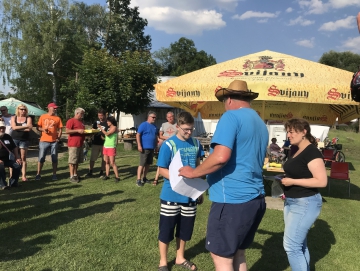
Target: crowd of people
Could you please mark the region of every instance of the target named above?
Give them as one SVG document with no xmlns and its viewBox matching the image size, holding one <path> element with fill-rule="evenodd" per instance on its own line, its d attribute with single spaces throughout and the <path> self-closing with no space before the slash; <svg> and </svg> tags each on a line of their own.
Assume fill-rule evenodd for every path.
<svg viewBox="0 0 360 271">
<path fill-rule="evenodd" d="M 206 178 L 209 185 L 209 198 L 212 203 L 208 219 L 205 247 L 210 252 L 216 271 L 247 271 L 246 251 L 252 243 L 266 210 L 265 195 L 263 180 L 263 165 L 268 146 L 269 135 L 265 123 L 251 107 L 251 101 L 257 98 L 258 94 L 249 90 L 245 81 L 235 80 L 226 88 L 219 89 L 215 94 L 216 98 L 224 104 L 225 112 L 219 121 L 211 143 L 210 155 L 200 164 L 200 158 L 204 156 L 204 151 L 198 140 L 192 137 L 194 129 L 194 119 L 189 112 L 181 112 L 176 119 L 172 111 L 167 113 L 167 121 L 162 125 L 159 134 L 155 125 L 157 114 L 153 111 L 148 112 L 147 119 L 138 127 L 136 139 L 139 156 L 136 185 L 140 187 L 149 182 L 147 175 L 154 158 L 154 153 L 158 150 L 157 172 L 153 185 L 158 185 L 159 173 L 164 179 L 160 195 L 158 244 L 159 248 L 159 259 L 158 271 L 168 271 L 168 249 L 171 241 L 176 238 L 176 251 L 175 264 L 189 270 L 198 270 L 197 265 L 185 258 L 185 248 L 193 233 L 198 203 L 202 204 L 203 198 L 193 199 L 175 192 L 170 185 L 169 165 L 178 150 L 184 167 L 179 169 L 178 175 L 188 178 Z M 297 271 L 310 270 L 310 256 L 307 244 L 307 233 L 319 215 L 322 207 L 322 198 L 317 188 L 327 186 L 327 177 L 324 162 L 311 133 L 309 123 L 302 119 L 291 119 L 285 123 L 289 145 L 298 147 L 296 151 L 289 156 L 283 166 L 285 174 L 280 176 L 285 195 L 284 210 L 284 233 L 283 246 L 292 270 Z M 28 134 L 33 126 L 26 106 L 21 104 L 17 107 L 15 116 L 10 116 L 10 123 L 6 124 L 7 112 L 1 107 L 2 115 L 0 122 L 0 188 L 17 187 L 20 173 L 23 181 L 27 181 L 26 170 L 26 156 L 28 145 Z M 94 176 L 94 164 L 100 155 L 102 161 L 99 177 L 105 180 L 110 179 L 110 168 L 115 173 L 114 181 L 119 183 L 120 179 L 115 159 L 118 129 L 115 117 L 107 116 L 103 110 L 98 110 L 98 118 L 91 128 L 99 130 L 92 138 L 88 177 Z M 57 146 L 61 137 L 63 124 L 60 118 L 56 115 L 57 105 L 51 102 L 48 106 L 48 113 L 41 116 L 37 124 L 37 129 L 41 132 L 36 180 L 41 180 L 41 170 L 45 161 L 46 151 L 50 149 L 53 169 L 52 180 L 57 180 L 56 172 L 58 159 Z M 67 121 L 65 126 L 68 137 L 69 166 L 70 182 L 79 183 L 78 167 L 84 160 L 84 155 L 89 148 L 85 143 L 84 109 L 78 107 L 74 113 L 74 117 Z M 5 166 L 12 169 L 8 185 L 6 181 Z M 280 148 L 274 139 L 271 144 Z M 6 133 L 7 126 L 10 132 Z"/>
</svg>

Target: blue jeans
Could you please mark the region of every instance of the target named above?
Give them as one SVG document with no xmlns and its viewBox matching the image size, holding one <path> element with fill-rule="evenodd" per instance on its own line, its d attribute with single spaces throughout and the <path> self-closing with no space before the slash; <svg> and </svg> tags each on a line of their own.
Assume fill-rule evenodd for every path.
<svg viewBox="0 0 360 271">
<path fill-rule="evenodd" d="M 307 235 L 309 230 L 319 215 L 322 207 L 322 198 L 320 193 L 313 196 L 301 198 L 286 198 L 284 208 L 284 218 L 285 226 L 283 244 L 285 250 L 287 254 L 288 260 L 292 271 L 310 271 L 310 256 L 307 244 Z"/>
<path fill-rule="evenodd" d="M 58 155 L 57 150 L 58 142 L 44 142 L 40 141 L 39 144 L 39 155 L 38 162 L 43 163 L 45 162 L 45 159 L 47 151 L 50 147 L 51 153 L 52 163 L 57 163 L 58 161 Z"/>
<path fill-rule="evenodd" d="M 9 180 L 9 186 L 17 186 L 20 173 L 21 169 L 22 166 L 15 162 L 16 161 L 7 160 L 9 161 L 4 161 L 4 163 L 2 164 L 0 164 L 0 188 L 7 186 L 6 179 L 6 174 L 5 167 L 8 167 L 13 169 L 11 178 Z"/>
</svg>

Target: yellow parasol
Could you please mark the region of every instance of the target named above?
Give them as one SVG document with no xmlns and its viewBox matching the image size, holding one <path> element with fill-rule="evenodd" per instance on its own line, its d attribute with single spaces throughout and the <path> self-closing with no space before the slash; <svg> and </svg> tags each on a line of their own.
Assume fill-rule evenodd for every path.
<svg viewBox="0 0 360 271">
<path fill-rule="evenodd" d="M 360 116 L 360 110 L 357 103 L 351 100 L 350 85 L 353 73 L 296 57 L 266 50 L 214 65 L 155 85 L 156 97 L 158 101 L 189 111 L 195 116 L 200 112 L 203 119 L 215 119 L 220 117 L 224 111 L 224 105 L 215 98 L 215 92 L 223 87 L 227 87 L 235 79 L 246 81 L 250 90 L 259 93 L 259 97 L 252 102 L 252 106 L 264 120 L 278 120 L 283 121 L 293 117 L 303 117 L 311 123 L 331 125 L 339 117 L 339 123 L 349 121 Z"/>
</svg>

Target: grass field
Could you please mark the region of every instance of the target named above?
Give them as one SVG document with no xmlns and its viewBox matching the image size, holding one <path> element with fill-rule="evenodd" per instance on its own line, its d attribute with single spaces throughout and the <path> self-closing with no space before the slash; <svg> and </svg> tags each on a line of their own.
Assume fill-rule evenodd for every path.
<svg viewBox="0 0 360 271">
<path fill-rule="evenodd" d="M 51 163 L 46 161 L 41 181 L 34 181 L 36 162 L 30 162 L 29 170 L 30 182 L 22 183 L 22 187 L 0 192 L 0 270 L 39 270 L 44 271 L 67 270 L 135 270 L 144 271 L 157 270 L 159 258 L 157 244 L 159 209 L 159 196 L 162 183 L 155 187 L 150 184 L 138 188 L 135 184 L 138 156 L 137 151 L 123 152 L 120 144 L 117 161 L 122 182 L 116 184 L 111 180 L 103 181 L 96 177 L 82 180 L 79 184 L 70 183 L 66 155 L 60 160 L 58 174 L 59 181 L 51 181 Z M 309 244 L 311 256 L 312 270 L 321 271 L 337 270 L 360 271 L 358 260 L 360 245 L 360 170 L 360 135 L 343 131 L 331 130 L 330 137 L 336 136 L 340 138 L 347 161 L 351 163 L 351 198 L 347 194 L 347 184 L 339 181 L 332 180 L 330 195 L 327 188 L 321 190 L 324 200 L 322 213 L 309 234 Z M 268 209 L 251 248 L 247 252 L 248 267 L 252 271 L 269 271 L 290 270 L 282 244 L 283 220 L 281 211 Z M 210 255 L 204 248 L 204 240 L 210 203 L 206 197 L 204 204 L 199 207 L 193 238 L 187 245 L 186 257 L 197 264 L 199 270 L 206 271 L 214 270 Z M 169 250 L 170 270 L 175 271 L 184 269 L 172 265 L 175 255 L 175 244 L 172 243 Z M 80 176 L 87 174 L 88 162 L 80 166 Z M 149 177 L 154 178 L 156 167 L 152 166 Z M 95 175 L 99 166 L 99 160 L 96 164 Z"/>
</svg>

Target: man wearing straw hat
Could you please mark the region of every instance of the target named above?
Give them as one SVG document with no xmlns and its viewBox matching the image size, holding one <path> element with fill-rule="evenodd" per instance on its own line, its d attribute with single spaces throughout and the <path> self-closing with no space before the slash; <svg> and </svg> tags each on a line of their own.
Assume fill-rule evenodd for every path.
<svg viewBox="0 0 360 271">
<path fill-rule="evenodd" d="M 213 202 L 211 208 L 208 220 L 206 239 L 206 247 L 210 252 L 217 271 L 247 270 L 245 251 L 253 241 L 255 233 L 265 212 L 266 206 L 264 198 L 265 193 L 263 184 L 262 171 L 268 140 L 268 132 L 265 124 L 256 112 L 250 106 L 250 101 L 258 97 L 258 93 L 250 92 L 245 81 L 235 80 L 226 88 L 219 89 L 215 94 L 216 98 L 224 104 L 226 111 L 219 121 L 211 143 L 211 154 L 201 165 L 194 169 L 188 166 L 179 169 L 179 175 L 190 178 L 194 178 L 208 175 L 207 180 L 209 184 L 209 198 Z"/>
</svg>

